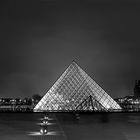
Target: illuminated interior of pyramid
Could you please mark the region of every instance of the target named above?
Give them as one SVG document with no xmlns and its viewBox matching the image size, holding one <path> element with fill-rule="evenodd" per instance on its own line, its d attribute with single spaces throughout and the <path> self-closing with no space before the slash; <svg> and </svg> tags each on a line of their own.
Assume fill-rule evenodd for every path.
<svg viewBox="0 0 140 140">
<path fill-rule="evenodd" d="M 35 113 L 36 112 L 49 111 L 102 111 L 117 110 L 121 109 L 121 107 L 95 82 L 91 77 L 87 75 L 85 71 L 84 71 L 73 61 L 72 63 L 65 71 L 49 90 L 38 103 L 34 108 Z"/>
</svg>

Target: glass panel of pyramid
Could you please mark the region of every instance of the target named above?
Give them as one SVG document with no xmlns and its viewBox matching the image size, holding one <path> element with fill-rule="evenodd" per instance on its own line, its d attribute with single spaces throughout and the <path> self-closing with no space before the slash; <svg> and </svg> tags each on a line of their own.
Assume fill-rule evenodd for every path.
<svg viewBox="0 0 140 140">
<path fill-rule="evenodd" d="M 121 108 L 102 88 L 89 76 L 73 61 L 72 63 L 65 71 L 50 89 L 39 102 L 35 107 L 34 110 L 35 112 L 50 111 L 89 111 L 93 110 L 102 111 L 121 109 Z"/>
</svg>

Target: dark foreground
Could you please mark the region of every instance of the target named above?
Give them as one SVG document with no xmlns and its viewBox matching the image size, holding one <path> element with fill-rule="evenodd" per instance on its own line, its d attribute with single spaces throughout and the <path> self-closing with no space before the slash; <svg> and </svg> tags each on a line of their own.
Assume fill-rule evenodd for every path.
<svg viewBox="0 0 140 140">
<path fill-rule="evenodd" d="M 49 132 L 58 132 L 57 135 L 48 135 L 44 136 L 38 135 L 27 135 L 32 132 L 39 133 L 40 129 L 40 126 L 36 123 L 40 123 L 42 121 L 40 120 L 44 115 L 41 113 L 0 113 L 0 139 L 3 140 L 58 140 L 111 140 L 140 140 L 140 113 L 106 113 L 82 114 L 80 115 L 80 119 L 76 118 L 73 114 L 63 113 L 53 113 L 49 114 L 50 118 L 51 118 L 55 119 L 49 121 L 56 124 L 50 125 L 48 128 Z"/>
</svg>

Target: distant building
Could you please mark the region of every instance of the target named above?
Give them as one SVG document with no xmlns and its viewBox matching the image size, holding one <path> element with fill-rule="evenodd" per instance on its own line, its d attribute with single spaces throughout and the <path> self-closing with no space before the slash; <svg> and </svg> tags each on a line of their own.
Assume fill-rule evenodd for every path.
<svg viewBox="0 0 140 140">
<path fill-rule="evenodd" d="M 134 97 L 136 98 L 140 98 L 140 80 L 136 80 L 135 82 L 134 93 Z"/>
<path fill-rule="evenodd" d="M 124 111 L 140 111 L 140 80 L 136 80 L 135 82 L 134 91 L 133 95 L 126 96 L 122 98 L 118 98 L 114 100 L 122 107 Z"/>
<path fill-rule="evenodd" d="M 18 111 L 23 112 L 27 112 L 32 111 L 34 106 L 34 101 L 33 103 L 31 98 L 26 98 L 22 99 L 18 98 L 0 98 L 0 112 L 10 111 L 14 111 L 14 112 Z"/>
<path fill-rule="evenodd" d="M 133 95 L 129 95 L 124 97 L 115 99 L 116 102 L 122 107 L 124 111 L 140 111 L 140 80 L 136 80 L 135 82 L 134 91 Z"/>
<path fill-rule="evenodd" d="M 134 95 L 128 95 L 130 96 L 126 96 L 122 98 L 119 98 L 113 99 L 122 107 L 123 111 L 140 111 L 140 98 L 135 98 Z"/>
</svg>

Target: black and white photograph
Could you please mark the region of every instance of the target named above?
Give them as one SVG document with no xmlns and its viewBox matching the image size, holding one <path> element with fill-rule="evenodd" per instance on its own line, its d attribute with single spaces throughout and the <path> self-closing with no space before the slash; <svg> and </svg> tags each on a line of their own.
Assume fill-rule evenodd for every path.
<svg viewBox="0 0 140 140">
<path fill-rule="evenodd" d="M 0 140 L 140 140 L 140 0 L 0 0 Z"/>
</svg>

